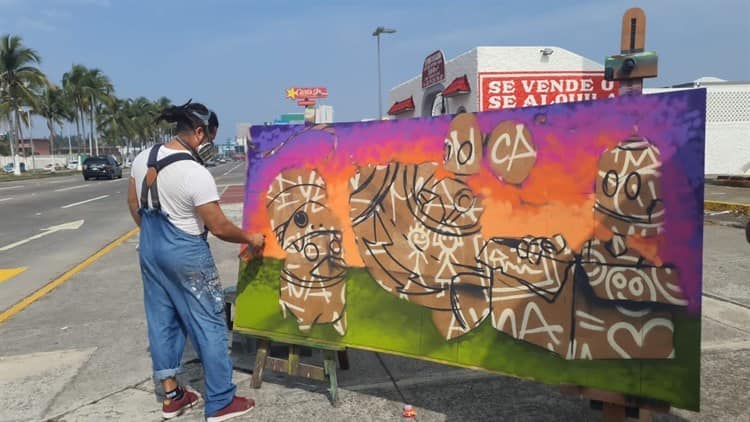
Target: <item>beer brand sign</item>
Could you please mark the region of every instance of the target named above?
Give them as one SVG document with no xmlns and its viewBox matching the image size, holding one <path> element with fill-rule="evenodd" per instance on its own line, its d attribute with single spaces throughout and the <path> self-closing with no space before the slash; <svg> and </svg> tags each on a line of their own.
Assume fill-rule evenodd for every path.
<svg viewBox="0 0 750 422">
<path fill-rule="evenodd" d="M 575 71 L 571 72 L 496 72 L 479 74 L 480 97 L 479 99 L 480 111 L 507 109 L 601 99 L 612 98 L 616 96 L 618 83 L 605 80 L 603 72 L 599 71 Z"/>
</svg>

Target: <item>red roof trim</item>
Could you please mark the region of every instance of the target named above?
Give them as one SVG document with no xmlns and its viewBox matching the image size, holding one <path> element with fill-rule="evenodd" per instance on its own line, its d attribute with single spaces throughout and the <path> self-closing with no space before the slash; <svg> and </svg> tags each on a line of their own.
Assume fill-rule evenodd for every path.
<svg viewBox="0 0 750 422">
<path fill-rule="evenodd" d="M 414 110 L 415 108 L 413 97 L 410 97 L 404 100 L 395 102 L 390 108 L 387 113 L 390 115 L 396 115 L 408 111 Z"/>
<path fill-rule="evenodd" d="M 446 97 L 469 93 L 471 90 L 469 85 L 467 76 L 463 74 L 463 76 L 455 78 L 449 85 L 446 89 L 442 91 L 442 95 Z"/>
</svg>

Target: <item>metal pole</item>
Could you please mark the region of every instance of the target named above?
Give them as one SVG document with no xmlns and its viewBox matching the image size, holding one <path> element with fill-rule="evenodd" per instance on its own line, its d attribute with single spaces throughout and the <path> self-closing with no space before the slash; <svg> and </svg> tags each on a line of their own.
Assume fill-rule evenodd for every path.
<svg viewBox="0 0 750 422">
<path fill-rule="evenodd" d="M 96 121 L 96 104 L 95 99 L 92 95 L 92 120 L 91 122 L 92 126 L 91 131 L 92 129 L 92 137 L 94 138 L 95 148 L 95 152 L 97 156 L 99 155 L 98 144 L 98 137 Z"/>
<path fill-rule="evenodd" d="M 68 165 L 72 160 L 72 147 L 71 142 L 70 127 L 66 127 L 67 131 L 68 145 Z"/>
<path fill-rule="evenodd" d="M 13 107 L 9 128 L 9 134 L 11 141 L 11 153 L 13 157 L 14 171 L 14 175 L 19 176 L 21 175 L 20 169 L 20 165 L 17 158 L 18 153 L 18 149 L 16 135 L 16 129 L 15 127 L 16 123 L 17 111 Z"/>
<path fill-rule="evenodd" d="M 35 152 L 33 138 L 33 120 L 31 115 L 31 111 L 30 108 L 27 112 L 27 114 L 29 122 L 29 128 L 30 146 L 32 158 L 32 168 L 36 170 L 35 157 Z"/>
<path fill-rule="evenodd" d="M 380 33 L 377 36 L 377 51 L 378 73 L 378 104 L 379 120 L 382 120 L 382 95 L 381 74 L 381 62 L 380 53 L 381 49 L 380 48 Z"/>
</svg>

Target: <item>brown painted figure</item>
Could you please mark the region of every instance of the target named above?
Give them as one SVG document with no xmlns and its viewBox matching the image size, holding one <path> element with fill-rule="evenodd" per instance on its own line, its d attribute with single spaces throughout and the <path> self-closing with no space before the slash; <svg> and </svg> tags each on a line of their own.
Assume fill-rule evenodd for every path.
<svg viewBox="0 0 750 422">
<path fill-rule="evenodd" d="M 410 165 L 392 163 L 385 166 L 369 166 L 362 169 L 351 181 L 350 214 L 359 252 L 369 272 L 382 288 L 393 295 L 433 310 L 433 319 L 440 333 L 447 339 L 461 335 L 478 325 L 489 313 L 488 285 L 480 278 L 474 277 L 461 278 L 460 274 L 473 266 L 477 253 L 483 244 L 479 223 L 482 210 L 481 202 L 463 182 L 455 179 L 438 179 L 434 176 L 437 165 L 433 163 Z"/>
<path fill-rule="evenodd" d="M 287 254 L 281 276 L 280 295 L 279 303 L 285 316 L 287 311 L 296 316 L 300 330 L 307 331 L 315 324 L 331 324 L 339 334 L 344 335 L 346 331 L 345 304 L 345 265 L 343 259 L 341 224 L 327 206 L 327 200 L 325 183 L 315 170 L 298 169 L 281 172 L 270 186 L 267 195 L 267 208 L 272 229 L 280 245 Z"/>
</svg>

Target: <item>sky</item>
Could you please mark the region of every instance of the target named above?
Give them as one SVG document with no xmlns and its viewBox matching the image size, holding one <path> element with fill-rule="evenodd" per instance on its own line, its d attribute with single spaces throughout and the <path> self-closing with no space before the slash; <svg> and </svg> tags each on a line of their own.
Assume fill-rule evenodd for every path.
<svg viewBox="0 0 750 422">
<path fill-rule="evenodd" d="M 0 0 L 0 33 L 18 35 L 42 56 L 41 68 L 54 83 L 60 84 L 62 76 L 74 63 L 101 69 L 113 82 L 118 98 L 146 97 L 153 100 L 164 95 L 177 104 L 191 98 L 217 111 L 221 125 L 217 141 L 236 136 L 236 122 L 260 123 L 273 120 L 283 113 L 302 112 L 295 102 L 285 99 L 285 89 L 294 86 L 327 86 L 330 97 L 324 102 L 334 107 L 335 121 L 351 121 L 378 117 L 377 48 L 372 32 L 378 25 L 396 29 L 397 33 L 381 35 L 383 107 L 385 113 L 389 89 L 419 74 L 425 57 L 432 51 L 442 49 L 447 60 L 478 46 L 558 46 L 601 63 L 607 55 L 619 53 L 622 14 L 630 7 L 643 7 L 647 17 L 646 49 L 659 53 L 659 78 L 645 80 L 645 87 L 667 86 L 710 76 L 731 80 L 750 80 L 750 0 L 663 0 L 641 1 L 608 0 L 574 1 L 550 0 L 524 1 L 395 1 L 109 0 Z M 34 136 L 47 136 L 41 123 L 34 128 Z"/>
</svg>

